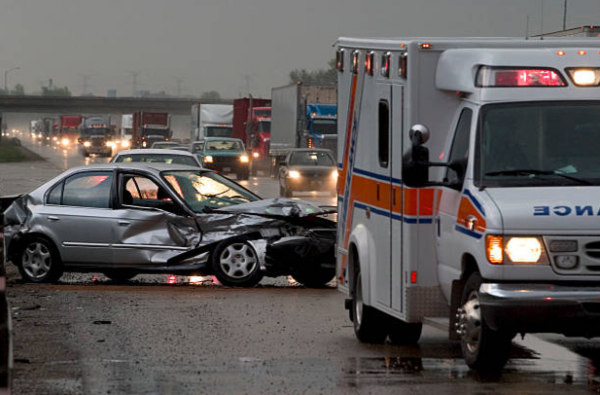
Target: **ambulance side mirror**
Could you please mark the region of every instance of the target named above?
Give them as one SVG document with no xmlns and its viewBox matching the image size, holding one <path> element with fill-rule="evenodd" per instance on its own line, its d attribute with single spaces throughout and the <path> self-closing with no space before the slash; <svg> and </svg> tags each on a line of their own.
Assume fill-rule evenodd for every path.
<svg viewBox="0 0 600 395">
<path fill-rule="evenodd" d="M 418 124 L 412 127 L 409 132 L 409 137 L 412 143 L 412 148 L 404 155 L 403 162 L 403 183 L 410 187 L 423 187 L 429 182 L 429 149 L 422 145 L 428 141 L 430 133 L 428 127 Z"/>
</svg>

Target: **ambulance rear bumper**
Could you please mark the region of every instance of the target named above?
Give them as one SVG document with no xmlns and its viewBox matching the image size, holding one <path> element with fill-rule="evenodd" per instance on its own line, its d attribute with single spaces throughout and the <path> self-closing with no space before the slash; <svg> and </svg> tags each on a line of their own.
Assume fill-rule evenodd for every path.
<svg viewBox="0 0 600 395">
<path fill-rule="evenodd" d="M 479 294 L 482 315 L 487 325 L 494 330 L 512 333 L 559 333 L 567 336 L 596 337 L 600 336 L 600 286 L 564 286 L 552 284 L 507 284 L 485 283 L 481 285 Z"/>
</svg>

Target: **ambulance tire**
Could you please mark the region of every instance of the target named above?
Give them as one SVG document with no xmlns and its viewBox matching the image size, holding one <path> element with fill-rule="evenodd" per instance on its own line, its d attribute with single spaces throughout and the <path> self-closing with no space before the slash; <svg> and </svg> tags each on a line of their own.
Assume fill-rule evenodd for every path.
<svg viewBox="0 0 600 395">
<path fill-rule="evenodd" d="M 355 270 L 354 285 L 352 295 L 352 308 L 354 332 L 359 341 L 365 343 L 380 344 L 384 343 L 388 335 L 389 317 L 385 314 L 363 303 L 362 290 L 362 282 L 360 274 L 360 270 L 357 264 L 357 270 Z"/>
<path fill-rule="evenodd" d="M 391 318 L 391 321 L 389 335 L 390 343 L 398 345 L 413 345 L 417 344 L 420 338 L 422 331 L 422 323 L 407 323 L 399 319 Z"/>
<path fill-rule="evenodd" d="M 495 331 L 490 328 L 486 323 L 482 315 L 479 300 L 479 289 L 482 282 L 481 275 L 477 272 L 471 274 L 466 283 L 464 288 L 458 313 L 459 314 L 458 325 L 465 325 L 460 336 L 461 349 L 466 363 L 470 368 L 478 372 L 486 374 L 497 374 L 501 372 L 508 360 L 511 348 L 512 334 Z"/>
</svg>

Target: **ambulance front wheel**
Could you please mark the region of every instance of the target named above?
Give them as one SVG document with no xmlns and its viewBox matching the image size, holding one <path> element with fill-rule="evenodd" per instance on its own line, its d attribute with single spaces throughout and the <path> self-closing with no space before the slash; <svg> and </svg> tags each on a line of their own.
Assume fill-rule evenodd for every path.
<svg viewBox="0 0 600 395">
<path fill-rule="evenodd" d="M 382 343 L 386 340 L 388 333 L 388 327 L 389 319 L 387 315 L 371 307 L 364 304 L 363 298 L 362 281 L 358 264 L 355 271 L 353 292 L 352 295 L 352 309 L 354 331 L 357 338 L 364 343 Z"/>
<path fill-rule="evenodd" d="M 483 280 L 478 272 L 471 274 L 466 283 L 463 292 L 460 306 L 457 312 L 457 331 L 460 337 L 461 347 L 466 364 L 472 369 L 481 373 L 496 374 L 502 370 L 508 360 L 511 347 L 512 334 L 507 334 L 492 330 L 486 323 L 482 314 L 479 297 L 479 290 Z"/>
</svg>

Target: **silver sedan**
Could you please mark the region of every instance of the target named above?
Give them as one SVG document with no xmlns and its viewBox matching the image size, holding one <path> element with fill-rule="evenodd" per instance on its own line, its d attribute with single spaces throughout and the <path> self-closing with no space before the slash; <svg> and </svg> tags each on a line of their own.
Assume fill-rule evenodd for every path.
<svg viewBox="0 0 600 395">
<path fill-rule="evenodd" d="M 58 280 L 64 271 L 79 272 L 102 272 L 115 281 L 127 281 L 139 273 L 214 274 L 222 284 L 232 286 L 254 286 L 264 276 L 293 275 L 297 281 L 309 286 L 322 286 L 332 279 L 335 272 L 334 244 L 335 240 L 335 223 L 322 217 L 329 211 L 308 203 L 286 199 L 264 200 L 238 184 L 212 171 L 186 166 L 158 164 L 132 164 L 116 163 L 82 167 L 71 169 L 32 192 L 17 199 L 6 211 L 4 232 L 8 259 L 18 267 L 23 278 L 31 282 L 49 282 Z"/>
</svg>

